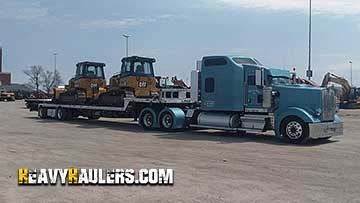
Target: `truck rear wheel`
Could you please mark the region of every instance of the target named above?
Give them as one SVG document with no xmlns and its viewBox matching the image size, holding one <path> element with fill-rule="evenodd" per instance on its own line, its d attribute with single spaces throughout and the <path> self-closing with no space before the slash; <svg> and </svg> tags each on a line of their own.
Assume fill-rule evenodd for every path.
<svg viewBox="0 0 360 203">
<path fill-rule="evenodd" d="M 287 117 L 282 123 L 281 132 L 285 140 L 293 144 L 298 144 L 305 143 L 309 138 L 309 129 L 308 124 L 301 120 L 300 118 L 296 117 Z"/>
<path fill-rule="evenodd" d="M 161 115 L 160 124 L 161 128 L 165 130 L 172 130 L 173 128 L 174 123 L 174 119 L 172 115 L 169 113 L 165 113 Z"/>
<path fill-rule="evenodd" d="M 147 110 L 143 112 L 140 118 L 140 124 L 143 128 L 148 129 L 149 129 L 153 128 L 156 120 L 155 115 L 150 111 Z"/>
</svg>

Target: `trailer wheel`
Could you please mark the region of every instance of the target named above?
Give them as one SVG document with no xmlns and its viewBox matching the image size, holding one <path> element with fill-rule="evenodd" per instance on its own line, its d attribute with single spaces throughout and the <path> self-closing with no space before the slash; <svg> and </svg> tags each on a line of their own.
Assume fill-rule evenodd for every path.
<svg viewBox="0 0 360 203">
<path fill-rule="evenodd" d="M 42 119 L 48 118 L 47 117 L 47 109 L 42 107 L 41 106 L 38 110 L 38 117 Z"/>
<path fill-rule="evenodd" d="M 67 113 L 66 109 L 62 108 L 58 107 L 60 108 L 57 108 L 56 113 L 56 119 L 58 120 L 65 121 L 67 118 Z"/>
<path fill-rule="evenodd" d="M 297 117 L 288 117 L 283 120 L 281 130 L 282 135 L 285 140 L 293 144 L 298 144 L 305 143 L 309 138 L 309 129 L 308 124 L 304 122 L 304 121 Z"/>
<path fill-rule="evenodd" d="M 174 120 L 173 116 L 169 113 L 165 113 L 161 115 L 160 124 L 161 128 L 167 130 L 172 130 L 174 124 Z"/>
<path fill-rule="evenodd" d="M 153 113 L 147 110 L 143 112 L 140 119 L 140 123 L 142 127 L 146 129 L 150 129 L 154 127 L 156 117 L 155 119 L 155 117 Z"/>
</svg>

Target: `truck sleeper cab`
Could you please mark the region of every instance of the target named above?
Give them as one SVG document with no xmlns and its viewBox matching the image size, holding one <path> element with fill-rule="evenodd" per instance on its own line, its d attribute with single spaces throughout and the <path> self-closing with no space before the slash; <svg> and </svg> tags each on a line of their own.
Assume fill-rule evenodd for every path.
<svg viewBox="0 0 360 203">
<path fill-rule="evenodd" d="M 230 130 L 256 130 L 261 131 L 274 130 L 276 137 L 283 138 L 292 143 L 302 143 L 309 139 L 327 138 L 337 135 L 341 135 L 343 130 L 342 122 L 336 114 L 335 93 L 329 89 L 313 87 L 306 85 L 298 85 L 290 83 L 290 72 L 286 70 L 267 68 L 255 59 L 246 57 L 236 56 L 211 56 L 203 58 L 200 70 L 192 74 L 198 76 L 196 81 L 192 81 L 192 86 L 199 86 L 200 107 L 193 112 L 188 113 L 188 117 L 195 115 L 196 118 L 192 118 L 192 126 L 206 128 L 210 128 Z"/>
</svg>

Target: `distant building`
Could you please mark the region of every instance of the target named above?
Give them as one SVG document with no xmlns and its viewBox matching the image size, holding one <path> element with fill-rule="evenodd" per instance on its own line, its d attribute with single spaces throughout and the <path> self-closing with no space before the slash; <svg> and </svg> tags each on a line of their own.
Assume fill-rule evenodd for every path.
<svg viewBox="0 0 360 203">
<path fill-rule="evenodd" d="M 10 85 L 11 83 L 11 73 L 1 72 L 3 71 L 2 62 L 2 47 L 0 47 L 0 85 Z"/>
<path fill-rule="evenodd" d="M 0 72 L 0 85 L 10 85 L 11 83 L 11 73 Z"/>
</svg>

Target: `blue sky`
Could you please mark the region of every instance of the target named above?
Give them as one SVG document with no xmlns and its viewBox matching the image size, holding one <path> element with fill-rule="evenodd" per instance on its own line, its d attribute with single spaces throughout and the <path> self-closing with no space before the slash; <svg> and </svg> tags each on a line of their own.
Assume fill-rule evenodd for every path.
<svg viewBox="0 0 360 203">
<path fill-rule="evenodd" d="M 53 52 L 58 52 L 58 66 L 66 83 L 74 73 L 74 66 L 78 61 L 87 60 L 99 61 L 107 64 L 106 71 L 107 77 L 119 71 L 120 61 L 125 54 L 125 41 L 120 34 L 125 33 L 130 34 L 130 55 L 154 56 L 157 60 L 155 72 L 159 75 L 178 76 L 186 80 L 190 79 L 190 71 L 195 68 L 195 63 L 205 55 L 230 54 L 254 56 L 268 66 L 289 69 L 295 66 L 299 75 L 304 75 L 307 64 L 307 22 L 307 0 L 168 0 L 106 0 L 102 1 L 88 0 L 64 0 L 60 1 L 40 0 L 0 0 L 0 44 L 4 50 L 4 71 L 12 71 L 14 82 L 27 82 L 22 70 L 32 65 L 41 65 L 49 69 L 53 68 Z M 356 0 L 314 0 L 313 35 L 313 57 L 314 79 L 320 82 L 325 72 L 330 71 L 349 78 L 349 59 L 354 63 L 354 84 L 360 86 L 360 2 Z"/>
</svg>

